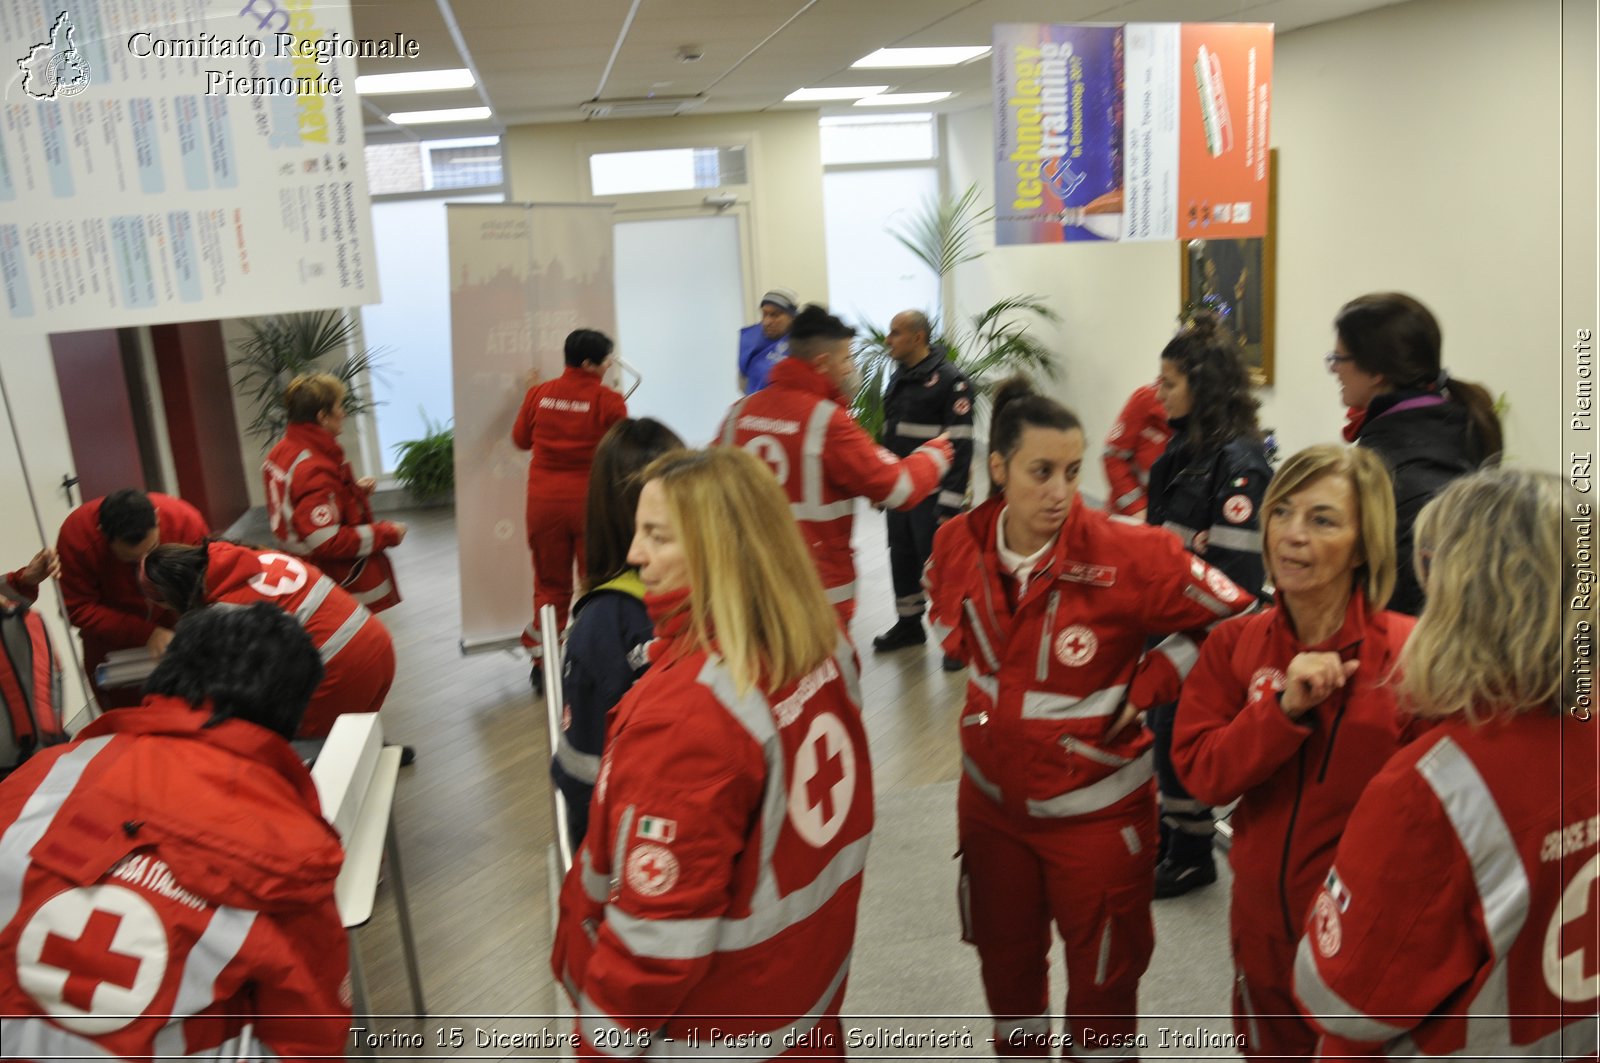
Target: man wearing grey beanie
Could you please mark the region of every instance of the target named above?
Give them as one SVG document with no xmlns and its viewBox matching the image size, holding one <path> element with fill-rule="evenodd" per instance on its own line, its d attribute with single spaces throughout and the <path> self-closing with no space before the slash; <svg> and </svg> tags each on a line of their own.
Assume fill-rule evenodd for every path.
<svg viewBox="0 0 1600 1063">
<path fill-rule="evenodd" d="M 776 288 L 765 293 L 760 302 L 761 321 L 742 328 L 739 339 L 739 383 L 743 394 L 751 394 L 766 386 L 771 368 L 787 354 L 787 335 L 798 307 L 796 294 L 788 289 Z"/>
</svg>

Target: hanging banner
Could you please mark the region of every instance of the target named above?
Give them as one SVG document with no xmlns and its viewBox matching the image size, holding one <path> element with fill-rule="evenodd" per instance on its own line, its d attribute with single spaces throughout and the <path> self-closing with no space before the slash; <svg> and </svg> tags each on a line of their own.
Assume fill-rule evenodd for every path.
<svg viewBox="0 0 1600 1063">
<path fill-rule="evenodd" d="M 361 107 L 355 89 L 356 59 L 381 55 L 426 60 L 416 41 L 397 34 L 380 40 L 354 39 L 348 0 L 179 0 L 158 5 L 86 0 L 0 0 L 0 87 L 0 336 L 312 310 L 379 300 L 363 154 Z"/>
<path fill-rule="evenodd" d="M 1253 237 L 1265 234 L 1273 29 L 1270 24 L 1134 23 L 1122 25 L 1054 24 L 997 24 L 994 29 L 993 70 L 996 140 L 996 219 L 998 244 Z"/>
<path fill-rule="evenodd" d="M 564 338 L 576 328 L 593 328 L 616 335 L 611 205 L 451 204 L 447 205 L 450 262 L 455 488 L 461 591 L 461 645 L 464 653 L 514 647 L 533 617 L 531 560 L 525 526 L 529 454 L 512 446 L 512 428 L 534 371 L 546 381 L 564 372 Z"/>
</svg>

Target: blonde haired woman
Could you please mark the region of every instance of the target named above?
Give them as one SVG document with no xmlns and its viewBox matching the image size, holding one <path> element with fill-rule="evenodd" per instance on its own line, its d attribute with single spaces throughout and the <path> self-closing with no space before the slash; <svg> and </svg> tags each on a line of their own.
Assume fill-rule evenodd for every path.
<svg viewBox="0 0 1600 1063">
<path fill-rule="evenodd" d="M 710 1033 L 755 1035 L 765 1054 L 845 1055 L 839 1020 L 874 809 L 867 742 L 860 717 L 856 665 L 783 494 L 766 465 L 740 449 L 665 454 L 644 470 L 629 561 L 638 567 L 656 634 L 651 667 L 614 709 L 583 848 L 564 886 L 552 967 L 575 998 L 584 1045 L 614 1051 L 655 1045 L 657 1037 L 715 1048 Z"/>
<path fill-rule="evenodd" d="M 289 423 L 282 439 L 274 446 L 263 465 L 269 521 L 276 540 L 287 552 L 309 558 L 366 608 L 377 613 L 401 601 L 385 548 L 398 545 L 406 535 L 405 523 L 375 520 L 369 499 L 375 485 L 371 478 L 356 479 L 338 439 L 345 420 L 346 386 L 337 377 L 324 373 L 298 375 L 289 384 L 283 397 Z"/>
<path fill-rule="evenodd" d="M 1395 582 L 1393 487 L 1381 458 L 1367 449 L 1319 444 L 1290 457 L 1267 488 L 1261 508 L 1265 567 L 1276 585 L 1276 603 L 1267 611 L 1223 622 L 1205 641 L 1178 705 L 1171 757 L 1181 780 L 1196 797 L 1212 805 L 1241 801 L 1232 818 L 1230 942 L 1235 966 L 1234 1019 L 1243 1052 L 1250 1057 L 1304 1058 L 1315 1050 L 1317 1035 L 1300 1015 L 1290 989 L 1295 951 L 1306 912 L 1330 865 L 1341 833 L 1365 786 L 1408 737 L 1390 678 L 1415 621 L 1384 609 Z"/>
<path fill-rule="evenodd" d="M 1424 508 L 1415 526 L 1416 563 L 1427 603 L 1401 658 L 1401 698 L 1435 726 L 1395 756 L 1370 784 L 1352 813 L 1325 884 L 1313 902 L 1296 958 L 1295 991 L 1323 1036 L 1323 1057 L 1469 1054 L 1476 1057 L 1594 1058 L 1600 978 L 1596 973 L 1594 890 L 1600 873 L 1597 738 L 1574 670 L 1562 658 L 1592 638 L 1593 612 L 1572 577 L 1592 515 L 1553 474 L 1499 468 L 1457 479 Z"/>
</svg>

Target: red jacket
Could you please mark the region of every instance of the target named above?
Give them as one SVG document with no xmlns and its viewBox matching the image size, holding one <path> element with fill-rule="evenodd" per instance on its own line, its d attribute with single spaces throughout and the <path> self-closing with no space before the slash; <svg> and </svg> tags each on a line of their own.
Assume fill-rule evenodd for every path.
<svg viewBox="0 0 1600 1063">
<path fill-rule="evenodd" d="M 1233 908 L 1236 925 L 1260 925 L 1288 943 L 1297 939 L 1312 897 L 1325 876 L 1349 814 L 1367 784 L 1410 735 L 1397 709 L 1390 673 L 1415 622 L 1411 617 L 1382 611 L 1371 615 L 1359 590 L 1351 597 L 1342 627 L 1334 636 L 1311 647 L 1300 642 L 1281 603 L 1266 612 L 1224 622 L 1211 633 L 1184 685 L 1174 727 L 1172 759 L 1180 778 L 1194 798 L 1217 807 L 1241 799 L 1232 816 L 1234 839 L 1229 856 L 1234 871 Z M 1361 662 L 1349 683 L 1295 721 L 1285 716 L 1278 699 L 1290 661 L 1299 653 L 1325 651 Z"/>
<path fill-rule="evenodd" d="M 324 676 L 307 709 L 299 734 L 303 736 L 324 736 L 339 711 L 375 711 L 376 707 L 365 701 L 346 705 L 328 704 L 323 691 L 349 693 L 372 682 L 386 691 L 393 678 L 395 663 L 390 635 L 381 621 L 312 564 L 290 555 L 220 542 L 209 544 L 205 601 L 247 605 L 264 601 L 294 615 L 314 641 L 324 664 Z"/>
<path fill-rule="evenodd" d="M 391 521 L 375 521 L 368 494 L 360 488 L 335 436 L 316 423 L 291 423 L 263 463 L 268 515 L 274 536 L 287 552 L 311 559 L 357 600 L 375 612 L 392 607 L 401 601 L 390 562 L 383 550 L 399 543 L 398 529 Z"/>
<path fill-rule="evenodd" d="M 313 780 L 285 741 L 255 725 L 235 720 L 204 728 L 210 712 L 154 695 L 138 711 L 110 713 L 92 722 L 73 743 L 37 754 L 0 787 L 0 1002 L 8 1059 L 178 1057 L 212 1051 L 219 1058 L 253 1058 L 264 1049 L 285 1060 L 343 1054 L 351 1011 L 340 990 L 347 971 L 346 939 L 332 892 L 343 859 L 338 837 L 321 816 Z"/>
<path fill-rule="evenodd" d="M 1141 386 L 1132 393 L 1106 438 L 1103 464 L 1109 487 L 1107 510 L 1124 515 L 1134 514 L 1146 508 L 1149 473 L 1156 460 L 1164 451 L 1173 433 L 1164 407 L 1157 397 L 1156 384 Z"/>
<path fill-rule="evenodd" d="M 947 652 L 971 664 L 961 728 L 964 771 L 977 788 L 1015 815 L 1054 818 L 1103 813 L 1139 792 L 1153 775 L 1149 732 L 1131 725 L 1107 744 L 1105 731 L 1128 700 L 1143 707 L 1158 701 L 1129 690 L 1149 637 L 1194 629 L 1196 634 L 1165 642 L 1160 652 L 1177 679 L 1194 659 L 1193 639 L 1204 626 L 1248 608 L 1254 600 L 1217 571 L 1189 553 L 1165 530 L 1123 523 L 1075 499 L 1053 549 L 1038 565 L 1013 608 L 1014 583 L 998 566 L 996 529 L 1005 502 L 997 497 L 939 528 L 925 576 L 933 625 Z"/>
<path fill-rule="evenodd" d="M 25 582 L 23 578 L 24 569 L 0 575 L 0 602 L 30 605 L 38 600 L 38 585 Z"/>
<path fill-rule="evenodd" d="M 520 450 L 533 450 L 529 468 L 529 495 L 531 500 L 537 482 L 542 490 L 566 480 L 585 491 L 597 444 L 611 426 L 628 415 L 625 401 L 619 393 L 604 385 L 600 376 L 578 367 L 568 366 L 559 377 L 536 385 L 527 392 L 512 431 L 512 441 Z"/>
<path fill-rule="evenodd" d="M 681 656 L 677 641 L 687 624 L 680 594 L 648 599 L 659 639 L 651 645 L 654 663 L 614 708 L 584 844 L 562 890 L 552 968 L 576 1000 L 584 1054 L 636 1054 L 641 1031 L 652 1036 L 646 1055 L 664 1048 L 654 1038 L 699 1033 L 701 1049 L 727 1048 L 708 1039 L 712 1027 L 730 1034 L 775 1031 L 762 1056 L 783 1053 L 780 1031 L 793 1025 L 802 1036 L 824 1016 L 837 1016 L 848 973 L 863 869 L 874 817 L 868 746 L 860 715 L 855 657 L 842 635 L 836 655 L 800 680 L 772 693 L 736 694 L 720 659 L 700 651 Z"/>
<path fill-rule="evenodd" d="M 855 572 L 851 542 L 856 497 L 864 497 L 880 508 L 910 510 L 936 490 L 950 465 L 952 449 L 948 441 L 925 443 L 903 459 L 876 443 L 851 417 L 849 401 L 818 371 L 802 359 L 787 356 L 772 369 L 769 386 L 734 405 L 718 433 L 723 444 L 740 446 L 768 463 L 790 500 L 792 512 L 810 549 L 830 601 L 837 607 L 853 603 Z"/>
<path fill-rule="evenodd" d="M 1314 898 L 1296 960 L 1295 992 L 1313 1023 L 1323 1031 L 1322 1058 L 1467 1055 L 1476 1058 L 1528 1056 L 1551 1059 L 1595 1059 L 1600 993 L 1596 882 L 1600 874 L 1600 768 L 1594 724 L 1543 708 L 1476 727 L 1458 716 L 1441 723 L 1397 754 L 1369 785 L 1350 818 L 1326 883 Z"/>
<path fill-rule="evenodd" d="M 117 561 L 97 523 L 102 499 L 96 499 L 75 508 L 61 525 L 57 546 L 62 572 L 58 587 L 72 623 L 79 629 L 85 652 L 84 669 L 91 678 L 109 651 L 143 646 L 158 627 L 173 627 L 177 616 L 148 602 L 137 583 L 138 564 Z M 148 496 L 155 509 L 160 542 L 190 545 L 200 542 L 210 533 L 207 524 L 195 508 L 183 500 L 152 492 Z"/>
</svg>

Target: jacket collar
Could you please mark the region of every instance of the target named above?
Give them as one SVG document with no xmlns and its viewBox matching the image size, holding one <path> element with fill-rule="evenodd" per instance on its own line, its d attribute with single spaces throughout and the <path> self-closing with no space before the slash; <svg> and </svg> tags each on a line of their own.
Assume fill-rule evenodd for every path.
<svg viewBox="0 0 1600 1063">
<path fill-rule="evenodd" d="M 294 441 L 297 446 L 310 449 L 319 454 L 329 457 L 336 463 L 344 463 L 345 454 L 336 437 L 320 425 L 314 422 L 289 423 L 285 432 L 285 438 Z"/>
<path fill-rule="evenodd" d="M 849 400 L 823 374 L 804 359 L 789 355 L 780 360 L 772 369 L 769 379 L 769 386 L 794 389 L 827 398 L 843 406 L 849 406 Z"/>
<path fill-rule="evenodd" d="M 910 368 L 903 368 L 897 363 L 893 379 L 908 381 L 919 380 L 930 375 L 943 366 L 948 360 L 947 354 L 941 349 L 936 347 L 930 347 L 929 355 Z"/>
<path fill-rule="evenodd" d="M 1275 594 L 1275 620 L 1303 652 L 1331 652 L 1340 653 L 1363 646 L 1369 633 L 1377 634 L 1386 628 L 1381 611 L 1375 614 L 1369 608 L 1363 588 L 1356 586 L 1351 594 L 1341 626 L 1333 635 L 1313 645 L 1305 644 L 1294 631 L 1290 615 L 1281 593 Z M 1385 639 L 1373 638 L 1372 645 L 1385 645 Z"/>
</svg>

